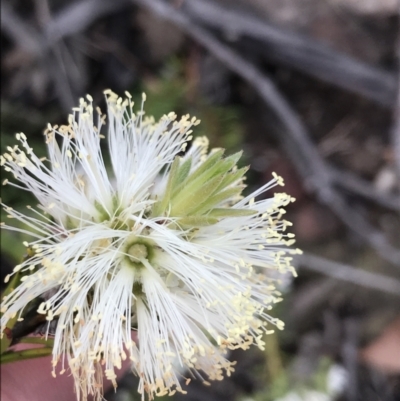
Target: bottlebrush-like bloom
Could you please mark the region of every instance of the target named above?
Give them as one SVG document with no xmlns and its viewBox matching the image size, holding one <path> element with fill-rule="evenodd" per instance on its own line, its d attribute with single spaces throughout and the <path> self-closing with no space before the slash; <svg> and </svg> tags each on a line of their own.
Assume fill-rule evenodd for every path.
<svg viewBox="0 0 400 401">
<path fill-rule="evenodd" d="M 233 371 L 233 363 L 226 359 L 227 350 L 239 348 L 246 349 L 253 343 L 263 348 L 262 336 L 274 326 L 282 328 L 284 324 L 266 313 L 281 297 L 275 286 L 278 280 L 273 271 L 283 272 L 292 271 L 289 246 L 293 243 L 292 235 L 284 233 L 289 223 L 282 219 L 283 207 L 293 200 L 289 195 L 275 193 L 273 198 L 260 200 L 254 199 L 283 180 L 278 176 L 247 197 L 241 196 L 246 168 L 236 168 L 240 153 L 225 158 L 221 149 L 208 150 L 208 141 L 204 137 L 195 139 L 187 151 L 186 146 L 192 141 L 191 128 L 200 122 L 186 115 L 178 121 L 174 112 L 166 115 L 158 122 L 144 116 L 143 110 L 134 115 L 130 95 L 123 99 L 106 90 L 109 117 L 108 142 L 112 172 L 108 171 L 102 155 L 100 130 L 106 119 L 99 110 L 93 111 L 92 98 L 82 99 L 65 126 L 49 126 L 45 133 L 49 156 L 45 161 L 34 155 L 23 133 L 16 135 L 21 145 L 10 148 L 1 158 L 1 165 L 23 184 L 9 183 L 32 192 L 41 203 L 26 215 L 3 205 L 10 218 L 18 219 L 30 228 L 19 231 L 32 234 L 32 242 L 24 243 L 32 256 L 16 267 L 13 272 L 24 272 L 21 284 L 3 299 L 1 325 L 2 333 L 13 316 L 23 319 L 24 309 L 30 301 L 42 296 L 43 300 L 37 311 L 49 321 L 57 320 L 54 336 L 53 375 L 70 370 L 75 379 L 78 398 L 85 400 L 90 393 L 100 400 L 103 368 L 106 376 L 115 385 L 116 370 L 127 357 L 132 361 L 132 369 L 140 378 L 139 392 L 150 396 L 184 392 L 181 376 L 185 368 L 192 374 L 218 380 Z M 137 341 L 132 341 L 131 330 L 137 330 Z M 2 224 L 7 229 L 18 229 Z"/>
</svg>

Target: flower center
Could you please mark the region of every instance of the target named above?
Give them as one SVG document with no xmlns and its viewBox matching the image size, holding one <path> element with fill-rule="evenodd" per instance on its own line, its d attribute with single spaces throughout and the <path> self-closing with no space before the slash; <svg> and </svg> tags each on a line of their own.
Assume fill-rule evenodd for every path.
<svg viewBox="0 0 400 401">
<path fill-rule="evenodd" d="M 139 263 L 142 259 L 146 259 L 147 258 L 149 253 L 148 250 L 147 246 L 145 244 L 137 243 L 130 246 L 127 252 L 131 261 L 135 263 Z"/>
<path fill-rule="evenodd" d="M 154 257 L 155 250 L 155 246 L 152 242 L 142 238 L 136 237 L 130 238 L 126 243 L 124 247 L 124 258 L 127 264 L 131 267 L 136 269 L 140 269 L 144 268 L 146 263 L 143 263 L 145 260 L 151 263 Z"/>
</svg>

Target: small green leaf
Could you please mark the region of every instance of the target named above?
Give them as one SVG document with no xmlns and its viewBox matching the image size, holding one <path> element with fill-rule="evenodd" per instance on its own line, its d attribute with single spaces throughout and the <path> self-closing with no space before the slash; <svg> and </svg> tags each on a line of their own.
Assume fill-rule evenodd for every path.
<svg viewBox="0 0 400 401">
<path fill-rule="evenodd" d="M 218 219 L 213 217 L 203 216 L 192 216 L 188 217 L 184 217 L 178 221 L 179 225 L 185 228 L 198 227 L 207 226 L 215 224 L 218 222 Z"/>
<path fill-rule="evenodd" d="M 224 149 L 220 149 L 209 155 L 209 157 L 193 172 L 189 178 L 190 180 L 194 180 L 195 179 L 214 166 L 220 160 L 224 153 Z"/>
<path fill-rule="evenodd" d="M 166 188 L 163 197 L 153 206 L 152 217 L 162 216 L 164 212 L 168 206 L 170 199 L 173 186 L 175 179 L 177 175 L 180 161 L 180 157 L 176 157 L 173 162 L 170 169 L 169 176 Z"/>
<path fill-rule="evenodd" d="M 52 354 L 52 348 L 42 347 L 44 348 L 37 348 L 22 350 L 23 351 L 7 352 L 1 355 L 1 362 L 2 364 L 19 361 L 29 359 L 37 358 L 47 356 Z"/>
<path fill-rule="evenodd" d="M 214 207 L 227 200 L 234 196 L 238 195 L 242 192 L 242 188 L 240 187 L 236 187 L 234 188 L 230 188 L 224 191 L 217 193 L 210 197 L 207 201 L 202 203 L 198 205 L 196 209 L 192 210 L 192 213 L 201 215 L 207 212 Z"/>
<path fill-rule="evenodd" d="M 203 203 L 211 196 L 212 196 L 216 189 L 219 185 L 223 178 L 223 176 L 216 176 L 208 181 L 206 184 L 197 188 L 192 188 L 192 186 L 188 186 L 182 194 L 182 196 L 173 203 L 171 209 L 171 216 L 187 216 L 197 207 L 199 203 Z"/>
<path fill-rule="evenodd" d="M 240 151 L 236 153 L 225 158 L 225 161 L 230 163 L 231 166 L 230 169 L 237 165 L 237 163 L 241 157 L 243 153 L 243 151 Z"/>
<path fill-rule="evenodd" d="M 223 154 L 224 150 L 219 150 L 214 153 L 205 161 L 191 174 L 184 180 L 181 184 L 177 185 L 173 192 L 172 197 L 180 196 L 179 195 L 183 190 L 187 190 L 190 185 L 190 190 L 200 186 L 209 179 L 211 178 L 214 172 L 213 167 L 220 162 L 220 160 Z"/>
<path fill-rule="evenodd" d="M 241 179 L 244 174 L 248 171 L 248 167 L 244 167 L 234 172 L 231 172 L 225 176 L 218 189 L 217 190 L 218 192 L 224 189 L 228 186 L 232 184 Z"/>
<path fill-rule="evenodd" d="M 249 216 L 253 215 L 257 213 L 257 211 L 253 210 L 245 209 L 223 208 L 216 208 L 211 210 L 208 216 L 213 217 L 219 218 L 224 217 L 238 217 Z"/>
<path fill-rule="evenodd" d="M 178 171 L 176 175 L 176 178 L 173 183 L 174 186 L 181 184 L 187 177 L 189 174 L 192 162 L 192 159 L 190 158 L 187 160 L 180 166 Z"/>
</svg>

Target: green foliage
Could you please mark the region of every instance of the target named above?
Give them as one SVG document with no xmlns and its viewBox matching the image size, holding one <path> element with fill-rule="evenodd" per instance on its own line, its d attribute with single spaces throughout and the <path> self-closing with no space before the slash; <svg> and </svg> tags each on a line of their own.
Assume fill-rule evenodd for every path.
<svg viewBox="0 0 400 401">
<path fill-rule="evenodd" d="M 234 196 L 240 195 L 243 188 L 241 180 L 246 169 L 241 169 L 239 175 L 236 166 L 242 152 L 223 158 L 224 150 L 220 149 L 210 154 L 194 171 L 190 172 L 192 163 L 190 158 L 182 162 L 181 157 L 176 157 L 170 168 L 167 185 L 163 195 L 153 207 L 152 217 L 180 217 L 179 223 L 182 227 L 189 228 L 210 225 L 217 223 L 219 218 L 230 217 L 248 216 L 257 212 L 251 210 L 231 208 L 226 202 L 230 201 Z M 218 207 L 225 202 L 225 207 Z"/>
</svg>

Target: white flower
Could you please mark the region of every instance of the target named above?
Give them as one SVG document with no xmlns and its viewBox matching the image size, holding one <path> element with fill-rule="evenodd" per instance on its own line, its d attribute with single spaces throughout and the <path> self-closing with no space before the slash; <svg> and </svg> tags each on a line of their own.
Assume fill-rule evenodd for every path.
<svg viewBox="0 0 400 401">
<path fill-rule="evenodd" d="M 21 188 L 32 192 L 41 203 L 26 216 L 3 205 L 9 216 L 25 223 L 34 240 L 25 244 L 32 256 L 13 270 L 26 272 L 20 285 L 3 299 L 1 325 L 2 333 L 12 316 L 24 316 L 24 309 L 31 300 L 41 296 L 44 300 L 37 311 L 49 321 L 57 320 L 53 352 L 53 374 L 70 369 L 75 379 L 77 395 L 85 400 L 90 393 L 101 399 L 102 365 L 106 376 L 116 387 L 115 372 L 127 357 L 132 361 L 132 370 L 140 376 L 139 392 L 151 396 L 184 392 L 176 365 L 218 380 L 233 370 L 233 364 L 225 358 L 228 349 L 247 348 L 253 343 L 263 348 L 262 335 L 274 325 L 281 329 L 284 324 L 266 313 L 280 299 L 271 270 L 292 271 L 287 246 L 293 243 L 292 235 L 284 233 L 289 223 L 282 219 L 283 207 L 293 199 L 285 194 L 276 194 L 272 199 L 254 199 L 283 180 L 278 176 L 247 197 L 242 197 L 244 170 L 236 167 L 240 154 L 224 158 L 222 150 L 214 149 L 209 154 L 207 138 L 197 138 L 185 154 L 186 146 L 192 140 L 190 128 L 200 122 L 186 115 L 178 121 L 172 112 L 156 123 L 141 111 L 135 116 L 129 93 L 123 100 L 110 91 L 106 91 L 109 119 L 108 144 L 113 174 L 107 170 L 102 154 L 100 130 L 106 116 L 93 112 L 92 99 L 88 95 L 69 118 L 69 126 L 47 126 L 48 160 L 37 159 L 23 133 L 16 135 L 22 147 L 15 146 L 1 157 L 1 164 L 22 183 Z M 137 343 L 131 340 L 131 330 L 137 330 Z M 18 229 L 2 224 L 7 229 Z"/>
</svg>

